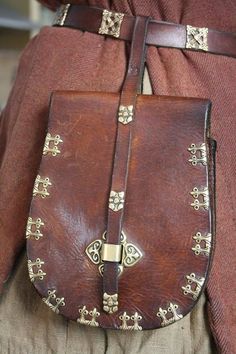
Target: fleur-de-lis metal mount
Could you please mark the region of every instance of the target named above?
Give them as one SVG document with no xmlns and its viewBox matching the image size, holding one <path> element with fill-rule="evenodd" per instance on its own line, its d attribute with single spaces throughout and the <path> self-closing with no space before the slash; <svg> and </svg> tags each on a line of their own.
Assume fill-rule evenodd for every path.
<svg viewBox="0 0 236 354">
<path fill-rule="evenodd" d="M 35 282 L 37 280 L 43 280 L 46 275 L 46 273 L 40 268 L 46 263 L 39 258 L 37 258 L 36 261 L 34 261 L 28 260 L 28 267 L 29 275 L 31 282 Z M 35 269 L 38 272 L 34 273 Z"/>
<path fill-rule="evenodd" d="M 61 135 L 52 135 L 49 133 L 48 132 L 45 141 L 45 143 L 43 151 L 43 155 L 51 155 L 55 157 L 56 156 L 60 154 L 61 152 L 59 148 L 59 144 L 63 143 L 63 141 L 60 136 Z"/>
<path fill-rule="evenodd" d="M 59 308 L 65 306 L 65 302 L 63 297 L 61 298 L 57 297 L 56 292 L 56 290 L 48 290 L 48 296 L 47 298 L 43 298 L 42 300 L 51 310 L 57 314 L 59 314 Z"/>
<path fill-rule="evenodd" d="M 194 166 L 196 166 L 199 164 L 201 164 L 205 166 L 207 165 L 207 159 L 206 144 L 204 143 L 198 145 L 193 143 L 188 149 L 192 156 L 191 157 L 188 161 Z"/>
<path fill-rule="evenodd" d="M 132 315 L 128 315 L 127 312 L 125 312 L 118 318 L 120 319 L 122 323 L 119 328 L 123 330 L 127 330 L 140 331 L 142 330 L 142 328 L 139 324 L 140 321 L 142 321 L 142 316 L 140 315 L 136 312 Z"/>
<path fill-rule="evenodd" d="M 49 188 L 52 184 L 49 178 L 48 177 L 42 178 L 39 174 L 36 178 L 33 191 L 33 195 L 34 197 L 39 196 L 44 199 L 45 198 L 49 196 L 50 194 L 48 191 L 48 186 Z"/>
<path fill-rule="evenodd" d="M 178 313 L 178 308 L 179 308 L 177 304 L 170 303 L 167 309 L 165 309 L 159 308 L 158 312 L 157 313 L 157 317 L 159 317 L 161 321 L 161 326 L 164 327 L 173 323 L 183 318 L 183 315 Z"/>
<path fill-rule="evenodd" d="M 122 256 L 121 261 L 119 265 L 119 275 L 121 275 L 124 269 L 124 268 L 133 267 L 136 263 L 140 261 L 142 257 L 142 253 L 139 249 L 138 247 L 131 243 L 129 243 L 128 244 L 126 235 L 122 231 L 121 238 L 121 244 L 123 247 Z M 103 275 L 104 263 L 102 260 L 102 248 L 103 244 L 106 240 L 106 232 L 103 233 L 102 240 L 98 239 L 89 244 L 85 251 L 91 262 L 98 266 L 99 271 L 101 275 Z"/>
<path fill-rule="evenodd" d="M 37 241 L 41 238 L 43 237 L 43 233 L 41 231 L 41 227 L 44 226 L 44 222 L 39 218 L 35 219 L 32 219 L 30 216 L 28 219 L 26 231 L 26 239 L 28 239 L 32 238 L 36 240 Z"/>
<path fill-rule="evenodd" d="M 93 310 L 89 311 L 86 306 L 83 306 L 83 307 L 79 309 L 79 312 L 80 316 L 77 320 L 77 322 L 81 324 L 90 326 L 95 327 L 99 327 L 99 324 L 97 320 L 100 315 L 100 314 L 95 307 Z"/>
<path fill-rule="evenodd" d="M 210 233 L 206 234 L 205 236 L 200 233 L 202 232 L 197 232 L 196 235 L 193 236 L 193 241 L 194 239 L 195 243 L 194 247 L 192 247 L 193 252 L 198 256 L 201 255 L 209 256 L 211 248 L 212 236 L 212 234 Z"/>
<path fill-rule="evenodd" d="M 191 274 L 186 276 L 187 282 L 188 283 L 187 285 L 182 287 L 182 288 L 184 295 L 189 295 L 194 299 L 192 300 L 197 300 L 198 297 L 201 291 L 203 285 L 205 281 L 205 279 L 204 277 L 196 276 L 195 273 L 191 273 Z"/>
<path fill-rule="evenodd" d="M 203 187 L 201 188 L 195 187 L 190 194 L 191 194 L 194 199 L 194 202 L 190 204 L 194 209 L 198 211 L 201 208 L 208 210 L 209 208 L 209 191 L 207 187 Z"/>
</svg>

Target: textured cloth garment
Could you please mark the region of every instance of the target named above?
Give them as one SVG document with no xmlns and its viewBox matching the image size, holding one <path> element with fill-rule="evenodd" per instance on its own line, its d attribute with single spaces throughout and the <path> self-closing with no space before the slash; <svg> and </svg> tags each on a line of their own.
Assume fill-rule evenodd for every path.
<svg viewBox="0 0 236 354">
<path fill-rule="evenodd" d="M 25 257 L 23 257 L 18 265 L 17 269 L 8 285 L 0 304 L 0 354 L 21 354 L 172 354 L 215 354 L 216 352 L 211 346 L 210 337 L 205 318 L 205 300 L 203 296 L 200 299 L 194 310 L 182 320 L 164 329 L 141 332 L 140 333 L 105 330 L 78 325 L 77 323 L 67 321 L 62 317 L 55 314 L 44 304 L 29 281 Z"/>
<path fill-rule="evenodd" d="M 0 191 L 1 195 L 0 208 L 0 248 L 1 252 L 0 265 L 0 285 L 6 280 L 15 260 L 15 256 L 23 246 L 25 224 L 34 178 L 41 153 L 42 135 L 46 128 L 48 104 L 50 92 L 56 89 L 70 89 L 116 91 L 120 89 L 125 70 L 125 56 L 124 43 L 93 34 L 58 28 L 46 28 L 29 45 L 22 58 L 16 82 L 7 106 L 1 116 L 0 149 L 1 168 Z M 235 59 L 203 53 L 190 52 L 164 48 L 149 48 L 147 62 L 154 92 L 160 94 L 211 98 L 213 103 L 212 122 L 212 132 L 218 143 L 217 168 L 217 242 L 213 267 L 207 289 L 208 310 L 211 328 L 221 353 L 236 353 L 236 340 L 234 334 L 236 330 L 235 286 L 236 254 L 235 234 L 236 230 L 236 212 L 234 204 L 235 194 L 236 161 L 231 152 L 233 146 L 236 129 L 235 115 L 236 109 L 236 92 L 234 86 L 234 79 L 236 71 L 236 63 Z M 158 2 L 153 0 L 133 1 L 115 0 L 113 9 L 123 12 L 151 16 L 157 19 L 198 26 L 215 28 L 220 30 L 236 32 L 236 3 L 231 0 L 213 0 L 201 2 L 177 0 L 170 1 L 164 0 Z M 110 2 L 99 0 L 89 2 L 94 5 L 109 7 Z M 17 222 L 18 214 L 22 215 L 21 221 Z"/>
</svg>

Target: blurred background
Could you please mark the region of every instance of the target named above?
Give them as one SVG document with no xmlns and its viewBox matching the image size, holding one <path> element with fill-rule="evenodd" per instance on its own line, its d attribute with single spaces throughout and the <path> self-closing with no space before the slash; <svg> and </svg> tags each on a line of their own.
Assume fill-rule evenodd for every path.
<svg viewBox="0 0 236 354">
<path fill-rule="evenodd" d="M 30 38 L 36 34 L 43 25 L 51 24 L 55 15 L 34 0 L 0 0 L 0 111 L 4 107 L 15 77 L 19 57 L 21 52 Z"/>
</svg>

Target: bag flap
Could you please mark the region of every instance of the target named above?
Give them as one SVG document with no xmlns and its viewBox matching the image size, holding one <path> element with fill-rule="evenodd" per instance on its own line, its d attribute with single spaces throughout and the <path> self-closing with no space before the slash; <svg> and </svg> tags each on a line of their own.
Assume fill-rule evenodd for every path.
<svg viewBox="0 0 236 354">
<path fill-rule="evenodd" d="M 214 191 L 213 168 L 212 158 L 209 153 L 209 118 L 210 104 L 208 100 L 138 95 L 136 113 L 132 129 L 132 143 L 122 239 L 122 259 L 120 266 L 119 289 L 119 311 L 112 315 L 103 311 L 102 296 L 102 270 L 101 251 L 107 224 L 107 207 L 109 198 L 117 125 L 117 115 L 119 104 L 119 94 L 100 93 L 57 92 L 52 95 L 48 131 L 43 156 L 35 186 L 27 230 L 29 266 L 30 277 L 43 299 L 54 311 L 83 324 L 102 327 L 140 330 L 163 327 L 180 319 L 190 311 L 203 291 L 209 268 L 212 252 L 214 225 L 213 199 Z M 115 299 L 107 299 L 111 306 L 115 306 Z"/>
</svg>

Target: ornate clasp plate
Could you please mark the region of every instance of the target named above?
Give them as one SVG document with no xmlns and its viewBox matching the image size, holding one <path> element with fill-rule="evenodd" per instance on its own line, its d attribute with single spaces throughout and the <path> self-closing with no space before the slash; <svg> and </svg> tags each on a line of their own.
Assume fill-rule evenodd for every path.
<svg viewBox="0 0 236 354">
<path fill-rule="evenodd" d="M 59 144 L 62 143 L 63 143 L 63 141 L 60 136 L 61 135 L 55 135 L 53 136 L 49 133 L 48 133 L 45 140 L 45 143 L 43 151 L 43 155 L 47 155 L 51 154 L 52 156 L 56 156 L 61 153 L 61 152 L 58 147 Z"/>
<path fill-rule="evenodd" d="M 191 273 L 191 274 L 186 276 L 188 283 L 187 285 L 182 287 L 182 288 L 184 295 L 191 295 L 191 297 L 196 301 L 201 291 L 203 285 L 205 281 L 205 278 L 203 277 L 198 277 L 194 274 L 196 273 Z"/>
<path fill-rule="evenodd" d="M 41 231 L 41 226 L 44 226 L 44 224 L 40 218 L 38 218 L 35 220 L 33 220 L 30 216 L 28 219 L 26 231 L 26 239 L 34 238 L 34 239 L 38 241 L 39 239 L 43 237 L 43 235 Z"/>
<path fill-rule="evenodd" d="M 208 28 L 204 28 L 194 27 L 189 25 L 188 24 L 186 28 L 187 34 L 186 48 L 189 49 L 199 50 L 208 51 Z"/>
<path fill-rule="evenodd" d="M 47 177 L 42 179 L 40 175 L 38 175 L 35 181 L 33 192 L 33 196 L 39 196 L 44 199 L 45 198 L 50 195 L 48 191 L 48 187 L 52 185 L 49 178 Z"/>
<path fill-rule="evenodd" d="M 190 159 L 188 161 L 194 166 L 198 165 L 196 164 L 201 164 L 205 166 L 207 165 L 207 160 L 206 145 L 207 144 L 203 143 L 198 145 L 194 144 L 190 144 L 192 145 L 188 148 L 188 150 L 192 155 Z"/>
<path fill-rule="evenodd" d="M 121 238 L 121 245 L 122 247 L 121 258 L 119 266 L 119 275 L 121 275 L 125 267 L 132 267 L 138 262 L 139 262 L 142 257 L 142 254 L 138 247 L 131 243 L 129 243 L 128 244 L 126 235 L 122 231 Z M 85 251 L 91 262 L 92 261 L 95 265 L 99 265 L 98 266 L 99 271 L 102 277 L 103 274 L 104 264 L 102 257 L 102 252 L 103 244 L 105 243 L 106 239 L 106 233 L 105 231 L 102 237 L 102 240 L 98 239 L 89 244 Z"/>
<path fill-rule="evenodd" d="M 196 235 L 193 236 L 194 241 L 195 239 L 195 243 L 194 247 L 192 247 L 193 252 L 194 250 L 195 255 L 202 255 L 209 256 L 211 248 L 212 237 L 211 233 L 208 233 L 208 234 L 204 236 L 199 232 L 197 232 Z"/>
<path fill-rule="evenodd" d="M 183 315 L 178 313 L 177 311 L 179 307 L 178 306 L 177 304 L 170 303 L 168 308 L 166 309 L 159 308 L 159 310 L 157 313 L 157 318 L 158 316 L 161 320 L 161 326 L 164 327 L 177 321 L 183 318 Z"/>
<path fill-rule="evenodd" d="M 109 35 L 114 37 L 119 38 L 120 34 L 121 26 L 123 21 L 124 15 L 125 14 L 113 12 L 106 10 L 104 10 L 103 13 L 102 21 L 98 33 L 101 34 Z"/>
<path fill-rule="evenodd" d="M 120 319 L 122 323 L 120 327 L 119 328 L 123 330 L 130 330 L 141 331 L 142 329 L 142 328 L 139 324 L 139 323 L 142 319 L 142 316 L 140 315 L 136 312 L 132 315 L 130 316 L 125 312 L 118 318 Z M 131 326 L 130 324 L 129 326 L 128 322 L 132 322 Z"/>
<path fill-rule="evenodd" d="M 62 298 L 58 298 L 56 294 L 56 290 L 48 290 L 48 296 L 47 298 L 43 298 L 42 301 L 47 305 L 48 305 L 51 310 L 57 314 L 59 314 L 59 308 L 63 306 L 65 306 L 65 302 L 63 296 Z"/>
<path fill-rule="evenodd" d="M 31 282 L 34 282 L 36 280 L 43 280 L 46 275 L 46 274 L 41 268 L 43 264 L 44 266 L 44 261 L 43 261 L 39 258 L 37 258 L 34 262 L 30 260 L 28 260 L 28 267 L 29 275 Z M 34 273 L 34 268 L 38 269 L 37 270 L 37 273 Z"/>
<path fill-rule="evenodd" d="M 191 203 L 191 205 L 195 210 L 199 210 L 201 208 L 208 210 L 209 208 L 209 192 L 207 187 L 200 188 L 195 187 L 191 193 L 190 193 L 193 197 L 195 202 Z"/>
</svg>

